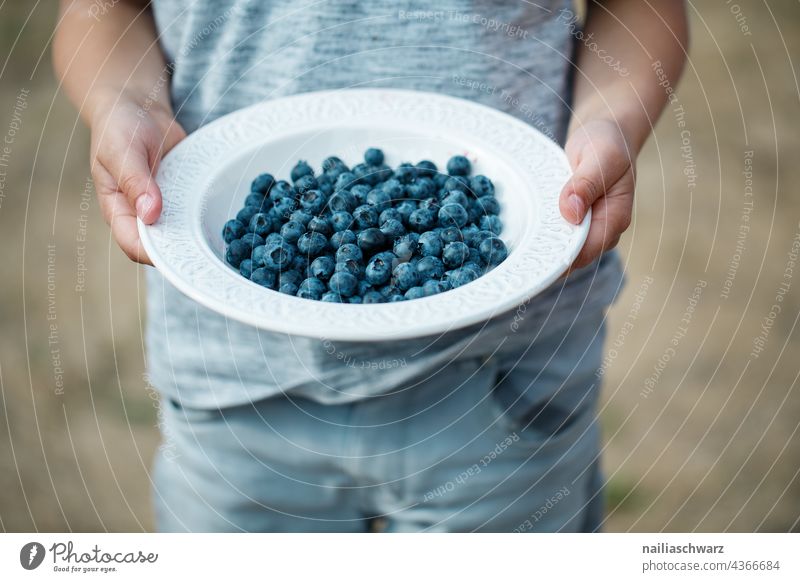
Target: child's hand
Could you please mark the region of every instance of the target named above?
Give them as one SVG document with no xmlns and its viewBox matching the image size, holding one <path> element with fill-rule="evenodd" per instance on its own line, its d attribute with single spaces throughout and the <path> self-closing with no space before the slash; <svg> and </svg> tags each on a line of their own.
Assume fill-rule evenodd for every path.
<svg viewBox="0 0 800 582">
<path fill-rule="evenodd" d="M 99 202 L 104 218 L 111 228 L 116 242 L 130 259 L 145 264 L 152 264 L 141 244 L 136 221 L 137 216 L 147 224 L 154 222 L 160 214 L 162 206 L 161 193 L 153 178 L 162 156 L 187 135 L 169 112 L 157 105 L 147 111 L 139 106 L 137 102 L 122 96 L 107 107 L 101 107 L 91 120 L 91 169 Z"/>
<path fill-rule="evenodd" d="M 565 149 L 574 173 L 560 194 L 560 210 L 565 219 L 574 224 L 582 222 L 588 207 L 592 208 L 591 224 L 587 239 L 571 268 L 577 268 L 587 265 L 604 252 L 616 246 L 622 234 L 630 225 L 633 205 L 634 185 L 634 153 L 629 150 L 617 124 L 609 121 L 592 121 L 576 129 L 566 143 Z"/>
</svg>

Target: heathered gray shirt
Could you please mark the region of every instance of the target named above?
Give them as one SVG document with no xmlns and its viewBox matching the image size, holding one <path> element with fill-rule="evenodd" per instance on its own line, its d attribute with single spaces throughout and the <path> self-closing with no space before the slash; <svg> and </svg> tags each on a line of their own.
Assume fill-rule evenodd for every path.
<svg viewBox="0 0 800 582">
<path fill-rule="evenodd" d="M 376 0 L 155 0 L 152 4 L 163 51 L 172 68 L 171 96 L 178 120 L 189 133 L 220 116 L 259 101 L 302 92 L 349 87 L 388 87 L 433 91 L 477 101 L 521 118 L 562 144 L 568 119 L 573 39 L 560 11 L 570 9 L 570 0 L 515 1 L 451 0 L 433 2 Z M 485 323 L 434 338 L 369 344 L 325 341 L 262 331 L 225 318 L 186 298 L 152 269 L 149 273 L 147 346 L 150 379 L 163 393 L 187 405 L 201 408 L 236 405 L 285 391 L 324 402 L 343 402 L 382 394 L 445 369 L 449 362 L 464 358 L 512 356 L 528 347 L 540 330 L 566 328 L 574 318 L 609 305 L 621 285 L 622 273 L 616 253 L 609 253 L 600 261 L 557 283 L 528 304 Z"/>
</svg>

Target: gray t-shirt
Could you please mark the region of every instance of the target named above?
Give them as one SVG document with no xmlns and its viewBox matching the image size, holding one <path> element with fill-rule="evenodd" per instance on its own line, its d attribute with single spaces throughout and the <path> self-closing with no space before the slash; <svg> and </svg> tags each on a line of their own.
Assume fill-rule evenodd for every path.
<svg viewBox="0 0 800 582">
<path fill-rule="evenodd" d="M 573 39 L 560 11 L 570 9 L 570 0 L 529 1 L 449 0 L 436 2 L 373 0 L 265 1 L 249 0 L 156 0 L 152 3 L 161 45 L 172 70 L 171 94 L 178 121 L 190 132 L 223 115 L 262 100 L 309 91 L 350 87 L 388 87 L 433 91 L 477 101 L 521 118 L 562 144 L 568 119 Z M 431 338 L 368 344 L 326 341 L 263 331 L 225 318 L 186 298 L 153 270 L 149 271 L 147 343 L 150 380 L 165 394 L 188 405 L 202 408 L 235 405 L 287 391 L 323 402 L 344 402 L 380 394 L 442 370 L 453 360 L 499 354 L 512 354 L 526 348 L 539 330 L 566 327 L 579 314 L 607 307 L 622 284 L 622 273 L 617 253 L 608 253 L 602 260 L 560 281 L 519 310 L 513 310 L 486 323 Z"/>
</svg>

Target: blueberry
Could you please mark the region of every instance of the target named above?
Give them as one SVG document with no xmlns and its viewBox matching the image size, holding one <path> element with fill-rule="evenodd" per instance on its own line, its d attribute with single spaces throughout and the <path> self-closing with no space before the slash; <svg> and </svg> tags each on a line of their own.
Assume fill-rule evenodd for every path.
<svg viewBox="0 0 800 582">
<path fill-rule="evenodd" d="M 357 238 L 354 232 L 350 230 L 345 230 L 340 232 L 335 232 L 331 235 L 330 240 L 331 246 L 335 249 L 339 248 L 345 244 L 357 244 Z"/>
<path fill-rule="evenodd" d="M 334 292 L 330 291 L 322 295 L 323 296 L 319 299 L 324 302 L 343 303 L 343 298 L 338 294 Z"/>
<path fill-rule="evenodd" d="M 445 181 L 443 187 L 442 187 L 444 191 L 449 192 L 453 190 L 458 190 L 466 193 L 467 192 L 471 191 L 469 180 L 468 178 L 461 176 L 449 176 Z"/>
<path fill-rule="evenodd" d="M 363 295 L 363 304 L 370 304 L 383 303 L 387 301 L 384 295 L 379 292 L 374 290 L 370 290 Z"/>
<path fill-rule="evenodd" d="M 352 172 L 358 183 L 373 186 L 378 183 L 378 175 L 374 168 L 362 163 L 363 164 L 358 164 L 352 168 Z"/>
<path fill-rule="evenodd" d="M 444 227 L 454 226 L 459 228 L 464 226 L 467 222 L 468 218 L 468 214 L 462 205 L 453 203 L 447 203 L 442 206 L 438 213 L 438 220 L 440 225 Z"/>
<path fill-rule="evenodd" d="M 249 279 L 252 273 L 253 269 L 253 264 L 251 259 L 243 259 L 239 266 L 239 271 L 241 275 Z"/>
<path fill-rule="evenodd" d="M 471 247 L 470 246 L 467 261 L 474 263 L 481 267 L 485 265 L 485 261 L 481 257 L 478 249 Z"/>
<path fill-rule="evenodd" d="M 296 244 L 301 235 L 307 230 L 304 225 L 294 220 L 289 220 L 280 228 L 280 234 L 285 241 L 292 244 Z"/>
<path fill-rule="evenodd" d="M 383 232 L 377 228 L 368 228 L 357 234 L 358 245 L 366 254 L 371 254 L 381 249 L 386 245 L 387 239 Z"/>
<path fill-rule="evenodd" d="M 327 201 L 323 193 L 319 190 L 312 189 L 305 192 L 299 198 L 301 207 L 310 214 L 316 215 L 322 212 L 326 205 Z"/>
<path fill-rule="evenodd" d="M 350 193 L 354 199 L 354 203 L 356 207 L 366 204 L 366 198 L 368 194 L 372 189 L 371 187 L 367 185 L 360 184 L 354 186 L 350 189 Z"/>
<path fill-rule="evenodd" d="M 324 172 L 335 177 L 344 172 L 348 171 L 349 169 L 345 163 L 341 159 L 336 156 L 331 156 L 322 161 L 322 168 Z"/>
<path fill-rule="evenodd" d="M 382 257 L 376 256 L 371 259 L 367 265 L 365 271 L 365 280 L 373 285 L 381 285 L 387 282 L 391 277 L 392 271 L 392 267 L 390 262 L 385 261 Z"/>
<path fill-rule="evenodd" d="M 369 292 L 375 289 L 366 281 L 362 279 L 363 280 L 359 280 L 358 286 L 357 293 L 362 296 Z"/>
<path fill-rule="evenodd" d="M 358 281 L 356 277 L 350 273 L 345 271 L 336 271 L 331 277 L 328 283 L 328 286 L 330 290 L 344 297 L 349 297 L 354 294 L 358 287 Z"/>
<path fill-rule="evenodd" d="M 329 219 L 325 217 L 321 216 L 316 216 L 310 220 L 307 227 L 309 232 L 318 232 L 328 237 L 333 233 L 333 228 Z"/>
<path fill-rule="evenodd" d="M 479 275 L 474 272 L 473 270 L 465 268 L 459 268 L 448 272 L 447 278 L 447 282 L 454 288 L 462 286 L 475 280 Z"/>
<path fill-rule="evenodd" d="M 433 256 L 422 257 L 417 264 L 417 269 L 418 275 L 421 281 L 425 281 L 429 279 L 440 279 L 444 273 L 444 265 L 441 259 Z"/>
<path fill-rule="evenodd" d="M 462 206 L 465 210 L 469 205 L 469 199 L 463 191 L 459 190 L 451 190 L 443 197 L 442 202 L 442 206 L 449 204 L 456 204 Z"/>
<path fill-rule="evenodd" d="M 421 209 L 426 209 L 438 214 L 441 206 L 440 201 L 435 197 L 430 197 L 420 201 L 418 207 Z"/>
<path fill-rule="evenodd" d="M 398 256 L 403 261 L 408 261 L 417 249 L 419 244 L 420 235 L 416 233 L 407 233 L 394 241 L 393 248 L 394 254 Z"/>
<path fill-rule="evenodd" d="M 482 230 L 487 230 L 491 232 L 496 235 L 500 234 L 502 230 L 502 223 L 499 217 L 493 215 L 489 215 L 481 218 L 480 222 L 480 226 Z"/>
<path fill-rule="evenodd" d="M 326 284 L 322 280 L 312 277 L 304 280 L 299 286 L 297 296 L 303 298 L 307 299 L 320 300 L 322 296 L 327 290 Z"/>
<path fill-rule="evenodd" d="M 406 291 L 418 284 L 418 276 L 416 268 L 409 263 L 400 263 L 393 269 L 393 281 L 396 287 L 402 291 Z"/>
<path fill-rule="evenodd" d="M 398 294 L 404 293 L 395 285 L 389 283 L 377 289 L 383 296 L 383 297 L 387 299 L 393 295 Z"/>
<path fill-rule="evenodd" d="M 442 173 L 438 173 L 432 178 L 437 190 L 444 189 L 445 185 L 450 178 L 447 174 Z"/>
<path fill-rule="evenodd" d="M 465 176 L 469 175 L 471 168 L 471 163 L 466 157 L 459 155 L 451 157 L 447 164 L 447 171 L 450 175 Z"/>
<path fill-rule="evenodd" d="M 319 183 L 316 178 L 312 175 L 305 175 L 295 182 L 294 186 L 296 191 L 301 195 L 311 190 L 319 189 Z"/>
<path fill-rule="evenodd" d="M 226 222 L 222 232 L 223 239 L 226 244 L 230 244 L 233 240 L 241 238 L 246 232 L 246 228 L 244 224 L 238 220 L 234 219 Z"/>
<path fill-rule="evenodd" d="M 480 256 L 487 265 L 493 266 L 497 265 L 507 258 L 508 252 L 505 243 L 497 237 L 485 238 L 480 244 L 479 249 Z"/>
<path fill-rule="evenodd" d="M 314 216 L 302 210 L 296 210 L 289 215 L 289 220 L 299 223 L 305 228 L 313 217 Z"/>
<path fill-rule="evenodd" d="M 328 208 L 333 212 L 351 212 L 355 207 L 355 200 L 352 194 L 346 190 L 342 190 L 332 195 L 328 201 Z"/>
<path fill-rule="evenodd" d="M 366 205 L 361 205 L 354 210 L 353 215 L 356 224 L 359 229 L 365 229 L 378 226 L 378 211 L 374 206 Z"/>
<path fill-rule="evenodd" d="M 273 208 L 270 212 L 273 212 L 278 216 L 285 220 L 285 218 L 289 216 L 294 212 L 297 207 L 297 201 L 293 198 L 287 198 L 289 197 L 280 199 L 276 202 Z"/>
<path fill-rule="evenodd" d="M 266 257 L 267 249 L 268 249 L 266 245 L 259 245 L 252 249 L 250 254 L 252 266 L 257 268 L 265 266 Z"/>
<path fill-rule="evenodd" d="M 364 276 L 364 267 L 363 262 L 352 259 L 348 259 L 343 261 L 337 261 L 335 269 L 335 273 L 342 272 L 348 273 L 358 279 Z"/>
<path fill-rule="evenodd" d="M 406 230 L 401 221 L 394 219 L 389 219 L 381 224 L 380 229 L 388 239 L 393 240 L 405 234 Z"/>
<path fill-rule="evenodd" d="M 271 217 L 265 213 L 258 213 L 253 215 L 250 221 L 248 230 L 262 237 L 266 236 L 270 233 L 274 231 L 275 225 Z"/>
<path fill-rule="evenodd" d="M 284 240 L 284 239 L 279 232 L 274 232 L 267 235 L 264 240 L 264 245 L 270 245 L 274 243 L 278 243 Z"/>
<path fill-rule="evenodd" d="M 396 220 L 402 223 L 402 215 L 398 212 L 396 208 L 388 208 L 380 213 L 379 221 L 380 226 L 389 220 Z"/>
<path fill-rule="evenodd" d="M 363 300 L 361 296 L 355 294 L 353 295 L 347 299 L 347 303 L 354 304 L 359 304 L 363 303 Z"/>
<path fill-rule="evenodd" d="M 295 198 L 296 192 L 292 186 L 287 182 L 282 180 L 277 182 L 270 191 L 269 197 L 274 203 L 283 198 Z"/>
<path fill-rule="evenodd" d="M 454 226 L 450 226 L 442 229 L 439 233 L 439 236 L 443 243 L 445 244 L 458 241 L 463 242 L 463 236 L 462 231 L 458 228 Z"/>
<path fill-rule="evenodd" d="M 385 163 L 378 166 L 373 166 L 372 169 L 375 175 L 376 179 L 376 185 L 386 181 L 393 177 L 394 171 Z"/>
<path fill-rule="evenodd" d="M 279 293 L 295 296 L 298 291 L 298 286 L 293 283 L 281 283 L 278 289 Z"/>
<path fill-rule="evenodd" d="M 423 232 L 429 230 L 434 226 L 436 218 L 435 214 L 432 211 L 424 209 L 417 209 L 412 212 L 408 219 L 408 225 L 410 229 L 419 232 Z"/>
<path fill-rule="evenodd" d="M 272 201 L 259 192 L 251 192 L 245 199 L 244 206 L 253 206 L 259 209 L 259 211 L 264 212 L 268 210 L 272 207 Z"/>
<path fill-rule="evenodd" d="M 469 247 L 463 242 L 456 241 L 449 243 L 445 246 L 442 254 L 442 258 L 445 266 L 451 269 L 462 266 L 469 256 Z"/>
<path fill-rule="evenodd" d="M 498 215 L 500 212 L 500 206 L 496 198 L 492 196 L 483 196 L 476 199 L 472 204 L 472 206 L 479 210 L 481 215 Z"/>
<path fill-rule="evenodd" d="M 406 291 L 404 296 L 406 300 L 418 299 L 424 297 L 425 295 L 423 287 L 419 286 L 415 286 Z"/>
<path fill-rule="evenodd" d="M 437 294 L 447 290 L 441 282 L 436 280 L 427 280 L 422 286 L 423 292 L 425 296 L 429 296 Z"/>
<path fill-rule="evenodd" d="M 278 286 L 286 284 L 291 284 L 298 285 L 304 280 L 305 276 L 301 272 L 296 270 L 291 269 L 282 272 L 278 274 Z"/>
<path fill-rule="evenodd" d="M 384 161 L 384 153 L 380 149 L 374 148 L 368 148 L 364 154 L 364 159 L 366 163 L 371 166 L 380 166 Z"/>
<path fill-rule="evenodd" d="M 399 165 L 395 172 L 394 176 L 400 183 L 404 184 L 408 184 L 412 182 L 416 176 L 417 170 L 411 163 L 405 162 Z"/>
<path fill-rule="evenodd" d="M 426 257 L 430 256 L 435 257 L 441 257 L 443 246 L 441 238 L 438 234 L 432 231 L 422 233 L 419 237 L 419 253 L 422 257 Z"/>
<path fill-rule="evenodd" d="M 322 253 L 327 248 L 328 244 L 327 238 L 319 232 L 306 232 L 297 240 L 297 246 L 300 252 L 309 257 L 314 257 Z"/>
<path fill-rule="evenodd" d="M 290 270 L 297 271 L 298 274 L 302 274 L 306 273 L 309 263 L 308 258 L 305 256 L 296 252 L 295 256 L 290 265 Z M 289 272 L 291 271 L 284 271 L 284 274 Z M 298 284 L 303 277 L 300 277 Z"/>
<path fill-rule="evenodd" d="M 398 200 L 402 198 L 404 193 L 404 187 L 402 183 L 398 180 L 393 178 L 387 180 L 382 184 L 380 185 L 380 189 L 384 192 L 389 196 L 390 200 L 394 201 Z"/>
<path fill-rule="evenodd" d="M 350 259 L 358 261 L 363 260 L 363 252 L 356 244 L 348 243 L 340 246 L 336 252 L 336 261 L 338 262 L 345 261 Z"/>
<path fill-rule="evenodd" d="M 471 271 L 475 278 L 479 277 L 483 274 L 483 270 L 478 264 L 470 262 L 466 262 L 461 268 L 461 270 L 466 271 Z"/>
<path fill-rule="evenodd" d="M 263 237 L 254 233 L 245 233 L 239 240 L 243 243 L 249 246 L 248 253 L 254 248 L 261 245 L 265 244 Z"/>
<path fill-rule="evenodd" d="M 264 287 L 271 289 L 275 289 L 277 277 L 276 273 L 265 268 L 261 267 L 252 271 L 250 279 L 253 282 Z"/>
<path fill-rule="evenodd" d="M 310 272 L 312 277 L 325 281 L 329 279 L 334 272 L 335 264 L 334 259 L 329 256 L 322 256 L 315 258 L 310 265 Z"/>
<path fill-rule="evenodd" d="M 483 175 L 476 175 L 469 179 L 471 189 L 475 196 L 481 197 L 486 196 L 493 196 L 495 191 L 494 185 L 490 179 Z"/>
<path fill-rule="evenodd" d="M 291 171 L 290 175 L 292 182 L 297 182 L 301 177 L 309 175 L 314 177 L 314 172 L 310 165 L 306 161 L 300 160 L 294 167 Z"/>
<path fill-rule="evenodd" d="M 372 190 L 367 194 L 366 200 L 366 204 L 376 207 L 380 212 L 390 207 L 391 201 L 390 195 L 384 191 L 376 188 Z"/>
<path fill-rule="evenodd" d="M 259 208 L 254 206 L 246 206 L 238 212 L 235 219 L 243 224 L 248 225 L 251 219 L 255 214 L 259 213 Z"/>
<path fill-rule="evenodd" d="M 343 211 L 337 211 L 332 214 L 330 221 L 334 232 L 339 232 L 350 229 L 354 222 L 354 218 L 349 212 Z"/>
<path fill-rule="evenodd" d="M 396 206 L 396 209 L 401 216 L 404 223 L 407 224 L 411 215 L 417 208 L 417 202 L 410 200 L 405 200 Z"/>
<path fill-rule="evenodd" d="M 426 194 L 426 189 L 417 182 L 407 184 L 404 188 L 404 193 L 405 197 L 414 200 L 421 200 L 427 197 Z"/>
<path fill-rule="evenodd" d="M 285 270 L 289 268 L 296 255 L 295 247 L 285 242 L 279 242 L 267 247 L 264 257 L 264 267 L 277 271 Z"/>
<path fill-rule="evenodd" d="M 334 184 L 334 179 L 330 175 L 326 174 L 321 174 L 317 179 L 317 188 L 321 190 L 326 196 L 330 196 L 333 192 Z"/>
<path fill-rule="evenodd" d="M 407 300 L 405 296 L 401 294 L 395 294 L 390 296 L 387 300 L 387 301 L 391 303 L 396 302 L 403 301 Z"/>
<path fill-rule="evenodd" d="M 251 191 L 258 192 L 264 194 L 268 193 L 273 186 L 275 182 L 275 178 L 271 174 L 267 173 L 263 173 L 254 179 L 251 185 Z"/>
<path fill-rule="evenodd" d="M 432 162 L 428 160 L 423 160 L 416 164 L 417 172 L 418 176 L 423 176 L 432 177 L 436 175 L 438 171 L 437 166 Z"/>
<path fill-rule="evenodd" d="M 356 176 L 352 172 L 346 171 L 338 175 L 334 185 L 334 191 L 347 190 L 356 185 Z"/>
</svg>

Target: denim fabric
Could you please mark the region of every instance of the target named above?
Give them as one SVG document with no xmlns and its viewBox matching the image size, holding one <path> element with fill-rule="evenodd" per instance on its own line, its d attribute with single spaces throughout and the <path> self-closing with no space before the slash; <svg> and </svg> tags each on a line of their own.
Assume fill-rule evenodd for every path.
<svg viewBox="0 0 800 582">
<path fill-rule="evenodd" d="M 585 313 L 570 326 L 542 334 L 527 349 L 510 358 L 470 358 L 451 363 L 428 378 L 403 386 L 392 394 L 343 404 L 323 404 L 307 398 L 279 395 L 250 404 L 214 410 L 189 408 L 168 400 L 164 406 L 164 443 L 156 460 L 154 487 L 159 531 L 248 531 L 361 532 L 377 528 L 393 532 L 432 531 L 594 531 L 600 524 L 602 511 L 598 424 L 595 417 L 599 388 L 594 375 L 601 361 L 604 310 Z M 508 413 L 506 390 L 511 384 L 535 404 L 536 415 L 520 418 Z"/>
</svg>

